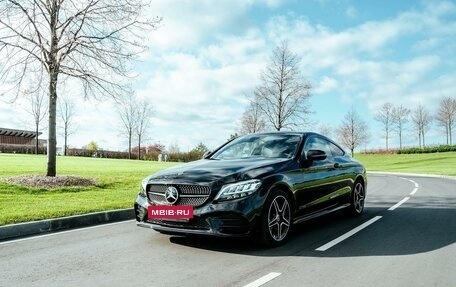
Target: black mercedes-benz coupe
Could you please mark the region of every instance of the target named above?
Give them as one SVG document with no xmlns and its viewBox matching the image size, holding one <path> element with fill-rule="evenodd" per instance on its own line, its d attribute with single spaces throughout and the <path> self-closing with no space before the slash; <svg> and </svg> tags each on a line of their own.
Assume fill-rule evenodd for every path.
<svg viewBox="0 0 456 287">
<path fill-rule="evenodd" d="M 351 215 L 358 216 L 363 212 L 366 193 L 366 171 L 363 165 L 349 156 L 340 146 L 326 137 L 316 133 L 304 132 L 274 132 L 252 134 L 240 137 L 226 143 L 200 160 L 163 170 L 144 179 L 134 206 L 138 226 L 150 228 L 163 233 L 172 234 L 197 234 L 221 236 L 257 236 L 265 245 L 273 246 L 281 244 L 288 236 L 294 224 L 342 209 Z"/>
</svg>

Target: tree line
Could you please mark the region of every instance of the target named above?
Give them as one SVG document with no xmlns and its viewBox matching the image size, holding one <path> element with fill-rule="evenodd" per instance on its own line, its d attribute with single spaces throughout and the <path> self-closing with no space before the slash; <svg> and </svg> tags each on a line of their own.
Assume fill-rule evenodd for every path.
<svg viewBox="0 0 456 287">
<path fill-rule="evenodd" d="M 161 22 L 161 18 L 145 19 L 143 15 L 147 3 L 140 0 L 116 0 L 88 1 L 66 0 L 28 1 L 1 0 L 0 5 L 0 64 L 0 81 L 12 87 L 8 92 L 14 98 L 21 96 L 28 90 L 36 88 L 47 92 L 48 133 L 47 176 L 56 176 L 56 134 L 59 88 L 66 79 L 71 78 L 77 81 L 83 90 L 85 98 L 110 98 L 121 99 L 126 94 L 130 93 L 129 84 L 131 77 L 131 60 L 136 58 L 141 52 L 146 50 L 143 39 L 147 32 L 153 30 Z"/>
<path fill-rule="evenodd" d="M 260 74 L 260 83 L 254 90 L 252 96 L 247 96 L 249 104 L 240 119 L 240 127 L 234 136 L 265 131 L 272 129 L 278 131 L 285 129 L 295 129 L 302 130 L 306 123 L 309 123 L 310 109 L 309 100 L 311 96 L 311 84 L 303 79 L 299 69 L 300 58 L 290 50 L 285 41 L 276 46 L 266 67 Z M 434 122 L 441 128 L 446 136 L 446 145 L 452 145 L 452 138 L 456 117 L 456 99 L 451 97 L 445 97 L 440 100 L 438 111 L 433 115 L 421 104 L 412 110 L 402 105 L 395 105 L 389 102 L 382 105 L 373 118 L 382 125 L 383 135 L 385 139 L 385 150 L 389 151 L 389 142 L 392 133 L 396 133 L 399 140 L 399 149 L 403 149 L 403 140 L 404 132 L 408 127 L 408 123 L 412 124 L 413 131 L 418 135 L 418 146 L 423 149 L 426 145 L 425 137 Z M 355 109 L 351 107 L 335 130 L 338 138 L 342 145 L 349 149 L 353 156 L 355 149 L 367 143 L 370 137 L 368 125 L 359 115 Z M 331 126 L 322 126 L 322 134 L 329 134 Z"/>
</svg>

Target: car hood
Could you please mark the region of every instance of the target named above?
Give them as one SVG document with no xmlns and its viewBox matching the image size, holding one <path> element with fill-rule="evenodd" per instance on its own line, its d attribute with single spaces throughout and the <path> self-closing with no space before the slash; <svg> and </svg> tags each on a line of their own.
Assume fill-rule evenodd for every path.
<svg viewBox="0 0 456 287">
<path fill-rule="evenodd" d="M 155 183 L 176 184 L 197 184 L 201 185 L 221 183 L 222 184 L 266 176 L 266 175 L 280 171 L 286 165 L 292 161 L 291 159 L 275 158 L 273 159 L 260 158 L 256 159 L 222 160 L 203 159 L 169 168 L 149 176 L 146 180 L 150 183 L 155 182 Z"/>
</svg>

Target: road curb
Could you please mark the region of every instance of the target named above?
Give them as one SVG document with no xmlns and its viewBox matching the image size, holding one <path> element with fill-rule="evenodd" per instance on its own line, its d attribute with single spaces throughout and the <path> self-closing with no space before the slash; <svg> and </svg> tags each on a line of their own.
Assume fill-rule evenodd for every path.
<svg viewBox="0 0 456 287">
<path fill-rule="evenodd" d="M 420 177 L 435 178 L 448 179 L 452 180 L 456 180 L 456 177 L 454 176 L 441 175 L 423 174 L 408 173 L 396 172 L 391 172 L 373 171 L 368 171 L 367 174 L 389 175 L 400 176 Z"/>
<path fill-rule="evenodd" d="M 82 215 L 78 215 L 45 220 L 36 221 L 0 226 L 0 241 L 14 239 L 34 235 L 71 229 L 81 227 L 85 227 L 100 224 L 121 221 L 133 219 L 135 216 L 133 208 L 126 209 L 114 210 L 100 212 L 90 213 Z"/>
<path fill-rule="evenodd" d="M 100 224 L 134 219 L 135 215 L 132 207 L 127 209 L 113 210 L 58 218 L 53 219 L 36 221 L 0 226 L 0 241 L 16 239 L 23 237 L 42 234 L 95 225 Z M 427 177 L 432 178 L 440 178 L 456 180 L 456 177 L 452 176 L 437 175 L 389 172 L 372 171 L 367 174 L 371 174 L 401 176 Z"/>
</svg>

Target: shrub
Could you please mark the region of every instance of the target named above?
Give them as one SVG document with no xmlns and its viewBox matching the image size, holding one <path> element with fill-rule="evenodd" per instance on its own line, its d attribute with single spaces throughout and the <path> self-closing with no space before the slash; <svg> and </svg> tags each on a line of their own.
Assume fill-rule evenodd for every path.
<svg viewBox="0 0 456 287">
<path fill-rule="evenodd" d="M 413 154 L 430 153 L 445 152 L 449 152 L 456 151 L 456 145 L 442 145 L 438 146 L 428 147 L 422 148 L 418 148 L 416 147 L 399 150 L 398 149 L 397 154 Z"/>
</svg>

